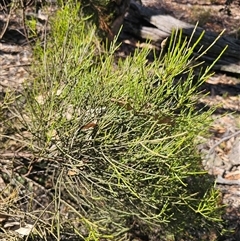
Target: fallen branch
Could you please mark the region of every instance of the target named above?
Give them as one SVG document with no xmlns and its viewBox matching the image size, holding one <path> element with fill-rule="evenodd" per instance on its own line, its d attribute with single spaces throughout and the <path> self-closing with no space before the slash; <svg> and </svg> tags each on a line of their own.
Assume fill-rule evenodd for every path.
<svg viewBox="0 0 240 241">
<path fill-rule="evenodd" d="M 197 27 L 193 36 L 192 35 L 195 26 L 177 19 L 165 13 L 164 10 L 157 10 L 149 8 L 133 2 L 131 2 L 129 13 L 125 20 L 124 25 L 123 32 L 144 40 L 151 40 L 154 45 L 158 48 L 161 47 L 161 42 L 171 35 L 172 31 L 178 29 L 182 29 L 182 41 L 186 39 L 191 40 L 190 46 L 193 45 L 203 32 L 204 31 L 204 35 L 195 49 L 194 55 L 199 56 L 217 39 L 215 43 L 200 59 L 201 61 L 205 61 L 207 65 L 212 64 L 215 59 L 219 56 L 226 46 L 228 46 L 226 50 L 214 67 L 214 70 L 222 71 L 240 75 L 240 41 L 231 37 L 223 36 L 219 36 L 219 34 L 202 29 L 204 28 Z"/>
</svg>

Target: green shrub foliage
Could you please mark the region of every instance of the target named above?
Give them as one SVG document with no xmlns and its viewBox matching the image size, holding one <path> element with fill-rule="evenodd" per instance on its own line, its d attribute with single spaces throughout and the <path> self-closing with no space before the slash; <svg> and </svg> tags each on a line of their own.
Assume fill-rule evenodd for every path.
<svg viewBox="0 0 240 241">
<path fill-rule="evenodd" d="M 155 234 L 159 241 L 169 232 L 175 235 L 186 228 L 197 228 L 210 226 L 219 219 L 218 193 L 213 189 L 213 183 L 201 168 L 201 160 L 196 150 L 196 137 L 205 133 L 211 112 L 198 112 L 194 107 L 199 97 L 197 88 L 208 77 L 208 69 L 201 74 L 198 80 L 194 79 L 194 68 L 191 57 L 193 48 L 189 47 L 188 42 L 180 42 L 180 31 L 172 35 L 166 55 L 162 58 L 155 57 L 154 62 L 148 62 L 146 58 L 150 51 L 146 49 L 138 50 L 124 59 L 115 60 L 116 42 L 106 51 L 102 49 L 95 35 L 95 30 L 87 21 L 88 17 L 82 15 L 79 6 L 69 3 L 56 13 L 51 24 L 51 33 L 44 46 L 35 48 L 36 65 L 34 72 L 36 77 L 33 83 L 26 90 L 26 111 L 25 122 L 33 137 L 33 148 L 42 155 L 55 170 L 53 176 L 58 217 L 52 217 L 62 229 L 66 223 L 74 226 L 76 233 L 85 240 L 99 240 L 103 239 L 126 240 L 125 233 L 129 232 L 136 223 L 140 226 L 141 232 L 149 236 Z M 60 212 L 62 206 L 67 206 L 68 211 L 67 217 Z"/>
</svg>

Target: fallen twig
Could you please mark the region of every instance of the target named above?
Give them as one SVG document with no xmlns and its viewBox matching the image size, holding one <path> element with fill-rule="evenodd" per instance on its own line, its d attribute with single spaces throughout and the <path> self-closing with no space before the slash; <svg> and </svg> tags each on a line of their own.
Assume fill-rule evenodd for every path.
<svg viewBox="0 0 240 241">
<path fill-rule="evenodd" d="M 229 180 L 224 178 L 219 175 L 218 174 L 216 181 L 217 184 L 230 185 L 240 185 L 240 180 Z"/>
</svg>

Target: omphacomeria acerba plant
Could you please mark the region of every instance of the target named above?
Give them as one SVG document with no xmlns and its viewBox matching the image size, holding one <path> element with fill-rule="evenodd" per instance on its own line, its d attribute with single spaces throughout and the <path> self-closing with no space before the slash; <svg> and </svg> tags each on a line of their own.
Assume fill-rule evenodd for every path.
<svg viewBox="0 0 240 241">
<path fill-rule="evenodd" d="M 166 55 L 161 59 L 157 57 L 150 63 L 145 59 L 150 51 L 146 49 L 136 50 L 134 54 L 116 62 L 114 56 L 116 49 L 116 43 L 112 44 L 109 50 L 103 51 L 96 36 L 94 27 L 87 23 L 87 17 L 82 15 L 79 4 L 69 2 L 58 10 L 51 23 L 51 32 L 43 46 L 36 48 L 35 53 L 38 64 L 34 66 L 35 79 L 26 90 L 25 125 L 32 134 L 32 147 L 45 160 L 43 168 L 50 171 L 53 184 L 55 208 L 51 217 L 51 224 L 58 231 L 55 235 L 59 238 L 64 227 L 72 226 L 79 237 L 85 240 L 126 240 L 126 235 L 137 223 L 141 231 L 150 237 L 154 234 L 161 241 L 169 233 L 176 235 L 178 231 L 184 233 L 184 228 L 193 228 L 207 227 L 220 220 L 218 200 L 218 192 L 214 190 L 213 184 L 201 167 L 201 160 L 196 150 L 196 137 L 205 133 L 211 111 L 199 112 L 194 109 L 199 95 L 197 89 L 209 75 L 209 68 L 203 71 L 197 81 L 194 78 L 194 69 L 192 55 L 194 46 L 190 47 L 187 41 L 181 42 L 179 36 L 180 32 L 172 34 Z M 185 73 L 184 81 L 179 79 L 180 73 Z M 41 226 L 36 216 L 36 229 Z"/>
</svg>

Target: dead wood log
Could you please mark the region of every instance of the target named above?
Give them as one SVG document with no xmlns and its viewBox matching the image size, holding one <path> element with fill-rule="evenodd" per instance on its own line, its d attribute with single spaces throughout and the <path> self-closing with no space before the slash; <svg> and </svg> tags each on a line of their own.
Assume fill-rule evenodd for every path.
<svg viewBox="0 0 240 241">
<path fill-rule="evenodd" d="M 163 10 L 156 10 L 141 5 L 135 2 L 131 2 L 128 15 L 126 16 L 123 30 L 124 32 L 145 40 L 151 40 L 154 45 L 159 49 L 162 41 L 171 35 L 172 31 L 175 29 L 182 29 L 182 39 L 190 39 L 195 28 L 195 26 L 177 19 L 169 15 Z M 226 46 L 228 46 L 226 50 L 214 67 L 214 70 L 228 72 L 234 74 L 240 74 L 240 41 L 236 39 L 222 35 L 216 42 L 199 60 L 204 61 L 207 65 L 211 64 L 219 55 Z M 197 27 L 191 40 L 192 45 L 197 40 L 204 30 L 204 34 L 195 50 L 195 56 L 199 56 L 205 50 L 215 41 L 219 34 L 213 32 L 207 31 L 199 27 Z"/>
</svg>

